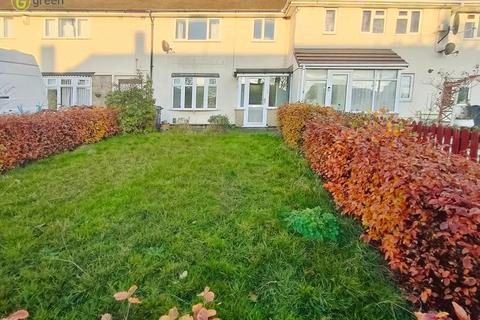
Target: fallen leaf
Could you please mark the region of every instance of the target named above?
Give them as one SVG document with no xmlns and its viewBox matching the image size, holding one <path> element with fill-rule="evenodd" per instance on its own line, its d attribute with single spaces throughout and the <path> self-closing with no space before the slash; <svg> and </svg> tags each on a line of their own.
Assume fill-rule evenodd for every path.
<svg viewBox="0 0 480 320">
<path fill-rule="evenodd" d="M 101 320 L 111 320 L 113 319 L 111 314 L 107 314 L 109 313 L 102 315 Z"/>
<path fill-rule="evenodd" d="M 13 313 L 6 318 L 6 320 L 18 320 L 25 319 L 29 317 L 29 315 L 28 311 L 24 310 L 20 310 Z"/>
<path fill-rule="evenodd" d="M 134 285 L 130 287 L 128 291 L 129 296 L 131 296 L 137 291 L 138 287 L 139 286 Z"/>
<path fill-rule="evenodd" d="M 141 302 L 138 298 L 134 297 L 129 297 L 128 300 L 129 303 L 132 304 L 141 304 Z"/>
<path fill-rule="evenodd" d="M 469 316 L 465 310 L 465 309 L 455 302 L 452 302 L 453 307 L 456 314 L 459 319 L 460 320 L 471 320 L 470 316 Z"/>
<path fill-rule="evenodd" d="M 250 291 L 249 298 L 251 301 L 256 303 L 258 301 L 258 297 L 255 293 L 251 292 Z"/>
<path fill-rule="evenodd" d="M 186 271 L 182 272 L 179 276 L 179 279 L 184 280 L 182 279 L 186 279 L 188 275 L 188 271 Z"/>
<path fill-rule="evenodd" d="M 113 297 L 116 299 L 114 300 L 121 301 L 125 300 L 129 298 L 129 293 L 127 292 L 118 292 L 116 293 L 115 293 Z"/>
</svg>

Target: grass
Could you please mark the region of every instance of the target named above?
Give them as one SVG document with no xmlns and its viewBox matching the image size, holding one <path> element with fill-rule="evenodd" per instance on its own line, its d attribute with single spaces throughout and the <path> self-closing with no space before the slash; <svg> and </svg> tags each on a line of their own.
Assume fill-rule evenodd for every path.
<svg viewBox="0 0 480 320">
<path fill-rule="evenodd" d="M 385 267 L 379 254 L 358 240 L 361 232 L 356 223 L 347 218 L 340 218 L 341 229 L 338 244 L 307 240 L 287 231 L 279 216 L 286 211 L 316 207 L 333 208 L 330 197 L 299 155 L 287 149 L 279 137 L 265 133 L 230 132 L 226 134 L 184 133 L 153 134 L 142 136 L 121 136 L 31 164 L 0 177 L 0 316 L 19 308 L 27 308 L 35 319 L 95 319 L 105 312 L 111 312 L 115 319 L 121 319 L 121 305 L 112 299 L 114 293 L 137 283 L 143 304 L 132 309 L 130 319 L 157 319 L 173 305 L 187 311 L 206 284 L 217 294 L 218 309 L 222 319 L 317 319 L 324 320 L 359 319 L 412 319 L 408 307 Z M 183 271 L 189 271 L 186 280 L 178 277 Z M 252 293 L 259 297 L 255 303 L 250 297 Z"/>
</svg>

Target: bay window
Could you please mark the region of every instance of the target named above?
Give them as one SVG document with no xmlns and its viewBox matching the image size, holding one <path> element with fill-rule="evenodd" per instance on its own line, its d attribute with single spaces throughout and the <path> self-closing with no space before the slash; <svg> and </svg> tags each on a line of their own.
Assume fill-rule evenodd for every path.
<svg viewBox="0 0 480 320">
<path fill-rule="evenodd" d="M 195 77 L 173 77 L 173 108 L 176 109 L 217 109 L 217 78 L 199 77 Z"/>
</svg>

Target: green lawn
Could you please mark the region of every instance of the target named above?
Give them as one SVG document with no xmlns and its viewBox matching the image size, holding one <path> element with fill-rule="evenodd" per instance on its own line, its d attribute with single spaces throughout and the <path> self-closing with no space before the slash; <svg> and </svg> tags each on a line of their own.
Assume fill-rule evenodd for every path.
<svg viewBox="0 0 480 320">
<path fill-rule="evenodd" d="M 206 284 L 217 294 L 219 316 L 224 319 L 306 319 L 310 320 L 371 319 L 411 319 L 408 307 L 383 264 L 381 255 L 358 240 L 361 232 L 356 223 L 343 217 L 338 245 L 306 240 L 287 231 L 279 216 L 286 211 L 320 206 L 334 208 L 330 198 L 301 156 L 287 149 L 279 137 L 265 133 L 230 132 L 226 134 L 173 133 L 118 137 L 28 165 L 0 177 L 0 316 L 18 308 L 27 308 L 35 319 L 95 319 L 105 312 L 111 312 L 115 319 L 121 319 L 121 305 L 111 297 L 116 292 L 137 283 L 143 304 L 133 308 L 130 319 L 156 319 L 173 305 L 187 311 Z M 189 271 L 186 279 L 178 279 L 182 271 Z M 250 297 L 251 292 L 259 297 L 255 303 Z"/>
</svg>

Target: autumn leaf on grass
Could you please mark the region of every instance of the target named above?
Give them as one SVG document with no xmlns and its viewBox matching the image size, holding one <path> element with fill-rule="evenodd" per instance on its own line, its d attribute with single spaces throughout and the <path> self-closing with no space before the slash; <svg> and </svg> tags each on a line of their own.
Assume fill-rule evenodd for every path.
<svg viewBox="0 0 480 320">
<path fill-rule="evenodd" d="M 2 320 L 20 320 L 25 319 L 29 317 L 29 315 L 28 311 L 24 310 L 20 310 L 13 313 L 6 318 L 2 318 Z"/>
<path fill-rule="evenodd" d="M 179 314 L 177 309 L 176 307 L 171 309 L 170 309 L 167 315 L 163 315 L 159 320 L 176 320 L 178 318 Z"/>
<path fill-rule="evenodd" d="M 203 297 L 205 303 L 209 303 L 213 301 L 215 297 L 215 295 L 212 291 L 211 292 L 209 287 L 205 287 L 204 291 L 202 293 L 198 294 L 199 297 Z"/>
<path fill-rule="evenodd" d="M 101 318 L 101 320 L 111 320 L 113 319 L 111 314 L 110 314 L 106 313 L 108 314 L 103 314 Z"/>
<path fill-rule="evenodd" d="M 114 296 L 115 300 L 120 301 L 128 300 L 128 303 L 133 304 L 139 304 L 142 302 L 137 298 L 132 295 L 137 291 L 138 287 L 135 285 L 131 286 L 128 291 L 124 291 L 115 293 Z"/>
</svg>

